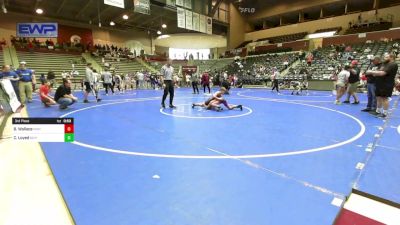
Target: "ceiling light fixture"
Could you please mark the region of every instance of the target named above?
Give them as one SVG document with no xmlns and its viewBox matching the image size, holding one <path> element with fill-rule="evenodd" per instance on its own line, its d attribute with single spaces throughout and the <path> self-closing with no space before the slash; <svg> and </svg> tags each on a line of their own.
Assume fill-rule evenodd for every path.
<svg viewBox="0 0 400 225">
<path fill-rule="evenodd" d="M 157 34 L 160 35 L 163 33 L 161 31 L 157 31 Z"/>
<path fill-rule="evenodd" d="M 125 14 L 121 17 L 125 20 L 129 19 L 128 15 Z"/>
<path fill-rule="evenodd" d="M 36 8 L 36 13 L 39 14 L 43 14 L 43 9 L 39 8 L 37 10 Z"/>
<path fill-rule="evenodd" d="M 167 28 L 167 25 L 166 24 L 162 24 L 162 28 L 165 28 L 163 29 Z"/>
<path fill-rule="evenodd" d="M 110 24 L 111 26 L 115 26 L 115 22 L 111 21 Z"/>
</svg>

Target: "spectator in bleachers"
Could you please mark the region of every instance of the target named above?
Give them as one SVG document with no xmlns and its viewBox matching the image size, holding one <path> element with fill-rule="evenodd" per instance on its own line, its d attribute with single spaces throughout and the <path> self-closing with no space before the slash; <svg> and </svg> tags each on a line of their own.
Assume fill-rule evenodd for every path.
<svg viewBox="0 0 400 225">
<path fill-rule="evenodd" d="M 26 62 L 22 61 L 21 63 L 20 61 L 20 67 L 16 72 L 18 75 L 20 79 L 19 80 L 19 93 L 22 105 L 23 103 L 24 105 L 27 99 L 28 103 L 32 102 L 32 93 L 34 89 L 34 85 L 36 84 L 35 74 L 34 70 L 33 70 L 26 68 Z"/>
<path fill-rule="evenodd" d="M 375 94 L 376 90 L 375 77 L 370 74 L 368 74 L 366 75 L 367 81 L 367 90 L 368 100 L 367 107 L 361 111 L 365 112 L 369 112 L 372 111 L 372 112 L 376 111 L 377 102 Z M 372 61 L 371 70 L 376 71 L 380 68 L 381 65 L 381 61 L 380 57 L 376 56 Z"/>
<path fill-rule="evenodd" d="M 57 88 L 54 98 L 55 101 L 60 105 L 59 108 L 61 109 L 65 109 L 69 106 L 77 102 L 78 100 L 79 99 L 72 95 L 71 88 L 71 81 L 68 79 L 63 79 L 63 84 Z"/>
<path fill-rule="evenodd" d="M 45 106 L 45 107 L 49 107 L 52 105 L 53 105 L 57 104 L 53 97 L 49 95 L 49 94 L 51 90 L 51 83 L 45 79 L 44 79 L 40 88 L 39 93 L 41 101 Z"/>
<path fill-rule="evenodd" d="M 313 54 L 311 53 L 310 52 L 307 56 L 307 63 L 309 67 L 312 65 L 313 58 Z"/>
</svg>

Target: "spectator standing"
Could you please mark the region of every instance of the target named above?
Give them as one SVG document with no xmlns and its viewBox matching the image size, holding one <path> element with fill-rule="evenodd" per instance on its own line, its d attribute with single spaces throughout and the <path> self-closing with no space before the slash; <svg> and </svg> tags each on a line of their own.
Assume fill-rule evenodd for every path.
<svg viewBox="0 0 400 225">
<path fill-rule="evenodd" d="M 21 63 L 20 61 L 20 67 L 16 72 L 20 78 L 19 81 L 19 93 L 21 101 L 21 104 L 25 104 L 27 98 L 29 103 L 33 102 L 32 101 L 32 97 L 33 87 L 36 83 L 35 75 L 33 70 L 26 68 L 26 62 L 22 61 Z"/>
<path fill-rule="evenodd" d="M 367 81 L 367 90 L 368 100 L 367 107 L 361 111 L 366 112 L 375 112 L 376 110 L 377 102 L 375 94 L 376 90 L 376 86 L 375 81 L 376 83 L 376 78 L 373 76 L 369 74 L 370 75 L 366 75 Z M 372 66 L 371 70 L 376 71 L 380 68 L 381 65 L 381 61 L 380 57 L 376 56 L 372 61 Z"/>
</svg>

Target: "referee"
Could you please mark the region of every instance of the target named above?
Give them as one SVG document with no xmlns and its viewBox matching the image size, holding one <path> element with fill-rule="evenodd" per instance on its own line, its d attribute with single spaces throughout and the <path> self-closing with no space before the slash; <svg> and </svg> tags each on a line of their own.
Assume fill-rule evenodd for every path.
<svg viewBox="0 0 400 225">
<path fill-rule="evenodd" d="M 161 105 L 162 108 L 165 108 L 165 100 L 169 92 L 170 98 L 169 107 L 173 109 L 177 107 L 173 105 L 174 92 L 174 88 L 173 77 L 174 69 L 171 65 L 171 61 L 169 60 L 166 65 L 164 65 L 161 69 L 161 75 L 164 79 L 164 83 L 165 87 L 164 88 L 164 92 Z"/>
</svg>

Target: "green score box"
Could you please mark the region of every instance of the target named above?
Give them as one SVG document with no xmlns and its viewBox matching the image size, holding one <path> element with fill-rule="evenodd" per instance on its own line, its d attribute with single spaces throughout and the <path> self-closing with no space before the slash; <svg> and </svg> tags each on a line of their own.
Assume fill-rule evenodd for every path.
<svg viewBox="0 0 400 225">
<path fill-rule="evenodd" d="M 74 140 L 74 134 L 72 133 L 66 133 L 64 136 L 64 141 L 67 142 L 73 142 Z"/>
</svg>

